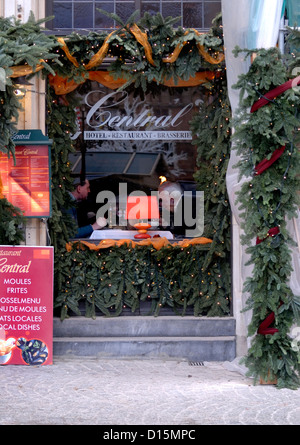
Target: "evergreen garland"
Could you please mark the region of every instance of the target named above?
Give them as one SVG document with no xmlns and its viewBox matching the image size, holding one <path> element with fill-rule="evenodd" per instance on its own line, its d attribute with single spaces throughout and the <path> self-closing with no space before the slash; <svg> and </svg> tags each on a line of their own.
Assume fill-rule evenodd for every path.
<svg viewBox="0 0 300 445">
<path fill-rule="evenodd" d="M 212 65 L 199 53 L 197 45 L 203 45 L 206 52 L 214 58 L 223 53 L 223 40 L 213 29 L 203 35 L 192 29 L 187 30 L 181 27 L 174 28 L 173 24 L 178 20 L 171 17 L 163 18 L 160 13 L 153 15 L 146 13 L 137 23 L 139 28 L 146 36 L 152 52 L 152 62 L 146 53 L 144 48 L 137 40 L 130 28 L 136 15 L 134 13 L 125 24 L 117 15 L 105 13 L 118 21 L 122 26 L 111 34 L 108 40 L 109 47 L 107 57 L 112 59 L 107 69 L 115 79 L 122 78 L 129 81 L 121 88 L 127 88 L 130 84 L 141 94 L 154 91 L 164 79 L 174 78 L 175 82 L 181 79 L 187 80 L 201 70 L 205 69 L 209 70 L 218 65 Z M 73 60 L 71 60 L 59 44 L 56 51 L 59 56 L 59 65 L 55 62 L 51 65 L 57 74 L 65 78 L 74 80 L 80 84 L 84 79 L 88 79 L 88 73 L 85 67 L 94 55 L 99 51 L 108 35 L 107 33 L 90 32 L 86 37 L 74 32 L 64 39 Z M 179 44 L 181 49 L 175 62 L 165 62 Z M 217 20 L 220 24 L 220 15 Z"/>
<path fill-rule="evenodd" d="M 18 65 L 27 65 L 35 69 L 41 63 L 46 71 L 54 73 L 50 66 L 46 61 L 57 57 L 57 53 L 52 53 L 52 48 L 56 45 L 54 37 L 49 37 L 42 33 L 41 23 L 45 22 L 45 20 L 36 21 L 32 13 L 26 24 L 22 23 L 13 17 L 9 18 L 0 17 L 0 152 L 9 157 L 15 157 L 15 144 L 12 138 L 13 134 L 17 131 L 17 123 L 21 106 L 18 98 L 15 93 L 16 87 L 15 79 L 10 77 L 13 72 L 12 68 Z M 5 197 L 0 200 L 0 244 L 18 244 L 24 240 L 24 232 L 23 228 L 25 220 L 21 211 L 8 202 Z"/>
<path fill-rule="evenodd" d="M 71 170 L 70 166 L 69 155 L 75 151 L 72 143 L 71 136 L 76 131 L 75 112 L 74 107 L 62 98 L 57 97 L 52 90 L 48 87 L 47 104 L 47 117 L 46 121 L 49 139 L 53 140 L 51 151 L 52 194 L 52 216 L 49 220 L 49 231 L 52 244 L 57 252 L 61 248 L 65 249 L 65 244 L 72 233 L 71 220 L 61 210 L 68 207 L 68 191 L 73 191 L 73 178 L 71 178 Z"/>
<path fill-rule="evenodd" d="M 218 269 L 223 285 L 216 289 L 215 299 L 219 301 L 222 294 L 223 301 L 228 303 L 228 296 L 231 292 L 231 211 L 226 188 L 226 172 L 230 155 L 231 135 L 230 127 L 231 111 L 227 93 L 225 72 L 221 71 L 206 94 L 206 99 L 198 113 L 194 115 L 191 125 L 191 129 L 194 135 L 193 144 L 197 145 L 197 169 L 195 176 L 198 190 L 204 190 L 204 236 L 213 240 L 204 267 L 208 268 L 213 267 Z M 225 313 L 229 311 L 229 306 L 222 308 Z M 216 315 L 213 310 L 212 315 Z"/>
<path fill-rule="evenodd" d="M 46 72 L 55 73 L 48 62 L 53 62 L 57 57 L 57 53 L 52 52 L 53 48 L 58 45 L 54 37 L 44 35 L 41 25 L 46 19 L 36 21 L 32 13 L 27 22 L 23 23 L 13 17 L 9 18 L 0 17 L 0 151 L 14 156 L 14 144 L 11 137 L 16 130 L 16 122 L 18 118 L 18 111 L 20 107 L 19 101 L 14 92 L 16 88 L 14 78 L 8 77 L 13 74 L 12 67 L 20 65 L 27 65 L 35 69 L 41 63 Z M 56 64 L 60 63 L 57 59 Z"/>
<path fill-rule="evenodd" d="M 215 305 L 215 314 L 222 314 L 222 307 L 226 309 L 227 305 L 221 298 L 215 302 L 217 287 L 223 285 L 217 268 L 205 270 L 203 265 L 209 252 L 209 247 L 204 245 L 191 245 L 187 247 L 174 246 L 165 247 L 158 251 L 151 246 L 135 246 L 127 245 L 96 250 L 90 249 L 82 243 L 78 242 L 73 245 L 70 251 L 61 251 L 61 285 L 55 303 L 62 319 L 73 313 L 81 315 L 83 311 L 86 316 L 93 317 L 97 315 L 118 316 L 128 307 L 132 313 L 139 313 L 143 303 L 147 302 L 144 315 L 159 315 L 161 310 L 166 307 L 173 308 L 174 314 L 181 315 L 188 313 L 196 316 L 207 315 L 210 307 Z"/>
<path fill-rule="evenodd" d="M 292 270 L 290 246 L 292 242 L 286 228 L 286 220 L 294 216 L 299 202 L 296 192 L 299 188 L 299 153 L 295 145 L 299 120 L 299 89 L 289 89 L 271 100 L 265 106 L 256 109 L 253 105 L 270 91 L 288 81 L 287 70 L 280 53 L 275 47 L 268 50 L 246 51 L 246 57 L 255 53 L 254 60 L 247 74 L 240 76 L 235 88 L 240 89 L 241 95 L 241 105 L 237 118 L 233 123 L 236 130 L 234 136 L 241 159 L 237 166 L 245 180 L 238 195 L 244 233 L 243 242 L 248 245 L 249 260 L 248 265 L 253 265 L 252 275 L 245 280 L 244 290 L 248 295 L 246 310 L 252 310 L 252 319 L 248 329 L 249 336 L 254 336 L 245 363 L 255 380 L 261 377 L 265 380 L 277 378 L 277 387 L 297 387 L 299 383 L 299 369 L 300 357 L 298 352 L 293 349 L 289 332 L 294 322 L 299 319 L 300 300 L 292 294 L 289 284 L 289 280 Z M 279 158 L 271 164 L 271 155 L 282 147 L 286 147 Z M 263 171 L 258 169 L 262 160 L 268 167 Z"/>
<path fill-rule="evenodd" d="M 70 136 L 76 132 L 75 114 L 74 107 L 62 98 L 57 97 L 49 86 L 48 88 L 47 101 L 47 117 L 46 121 L 49 138 L 53 141 L 51 149 L 51 169 L 52 179 L 51 183 L 52 191 L 52 215 L 48 222 L 49 233 L 51 245 L 54 247 L 54 293 L 55 297 L 64 284 L 64 275 L 63 271 L 66 266 L 62 260 L 63 254 L 66 244 L 71 235 L 76 233 L 76 228 L 72 219 L 64 210 L 71 206 L 68 191 L 73 191 L 73 180 L 71 177 L 71 171 L 69 159 L 69 154 L 75 151 Z"/>
<path fill-rule="evenodd" d="M 285 44 L 285 52 L 286 52 L 285 56 L 287 60 L 287 65 L 289 76 L 292 77 L 298 76 L 300 73 L 300 33 L 299 29 L 287 28 L 288 33 Z"/>
<path fill-rule="evenodd" d="M 11 204 L 5 197 L 0 200 L 0 245 L 19 245 L 24 239 L 24 228 L 25 218 L 21 210 Z"/>
<path fill-rule="evenodd" d="M 18 98 L 16 96 L 14 87 L 10 85 L 6 85 L 4 91 L 0 91 L 0 151 L 8 156 L 14 156 L 15 145 L 12 139 L 12 135 L 16 132 L 16 123 L 19 116 L 18 112 L 21 108 Z"/>
</svg>

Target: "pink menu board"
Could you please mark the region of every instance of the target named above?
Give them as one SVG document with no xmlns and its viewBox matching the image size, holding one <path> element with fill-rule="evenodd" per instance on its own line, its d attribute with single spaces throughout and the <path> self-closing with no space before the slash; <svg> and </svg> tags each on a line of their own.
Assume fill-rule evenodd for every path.
<svg viewBox="0 0 300 445">
<path fill-rule="evenodd" d="M 49 149 L 48 145 L 16 145 L 15 150 L 15 161 L 12 157 L 8 158 L 5 154 L 0 155 L 0 171 L 2 183 L 2 192 L 9 202 L 23 211 L 25 216 L 30 217 L 50 217 L 50 186 Z"/>
<path fill-rule="evenodd" d="M 52 364 L 53 352 L 53 247 L 7 246 L 0 245 L 0 365 L 45 365 Z"/>
</svg>

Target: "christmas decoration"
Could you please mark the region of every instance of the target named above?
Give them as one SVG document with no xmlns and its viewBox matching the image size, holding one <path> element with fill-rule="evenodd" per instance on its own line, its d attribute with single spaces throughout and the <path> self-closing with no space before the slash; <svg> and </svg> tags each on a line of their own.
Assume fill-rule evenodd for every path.
<svg viewBox="0 0 300 445">
<path fill-rule="evenodd" d="M 24 241 L 24 234 L 25 218 L 20 210 L 8 202 L 6 198 L 2 196 L 0 199 L 0 245 L 17 245 Z"/>
<path fill-rule="evenodd" d="M 145 240 L 141 242 L 133 242 L 126 240 L 121 242 L 112 241 L 105 245 L 91 247 L 89 243 L 77 242 L 69 245 L 65 252 L 61 252 L 61 261 L 64 266 L 61 270 L 62 277 L 60 289 L 54 305 L 60 310 L 60 315 L 63 320 L 70 312 L 81 316 L 80 302 L 85 303 L 84 312 L 86 316 L 93 317 L 97 315 L 118 316 L 127 308 L 132 312 L 139 313 L 141 303 L 148 302 L 146 314 L 158 315 L 163 307 L 173 308 L 174 314 L 183 315 L 189 310 L 191 314 L 197 316 L 206 314 L 209 310 L 220 316 L 227 308 L 228 302 L 221 297 L 216 300 L 217 288 L 223 285 L 217 263 L 205 271 L 203 265 L 209 252 L 209 240 L 199 241 L 187 240 L 183 243 L 171 245 L 164 240 Z"/>
<path fill-rule="evenodd" d="M 98 81 L 97 73 L 104 75 L 101 71 L 88 71 L 87 67 L 95 69 L 95 53 L 99 56 L 103 48 L 112 59 L 106 79 L 107 85 L 116 88 L 125 86 L 124 81 L 130 77 L 134 80 L 134 84 L 127 83 L 126 87 L 134 88 L 138 94 L 155 93 L 158 88 L 164 88 L 156 84 L 163 79 L 173 79 L 172 84 L 181 82 L 183 75 L 188 86 L 200 67 L 206 69 L 204 91 L 214 99 L 224 113 L 214 121 L 216 130 L 210 141 L 224 131 L 221 161 L 213 167 L 214 178 L 219 184 L 211 195 L 207 195 L 207 199 L 210 203 L 210 227 L 206 229 L 206 237 L 213 238 L 214 247 L 205 250 L 205 266 L 200 276 L 210 277 L 209 288 L 205 287 L 206 280 L 198 278 L 192 301 L 188 296 L 184 301 L 195 302 L 194 312 L 199 315 L 220 316 L 228 314 L 230 309 L 230 229 L 230 208 L 226 198 L 221 194 L 226 193 L 225 178 L 230 142 L 229 120 L 230 110 L 226 101 L 227 94 L 224 75 L 224 66 L 218 62 L 222 61 L 221 17 L 217 18 L 210 33 L 199 36 L 193 29 L 189 35 L 184 30 L 172 28 L 173 19 L 163 19 L 159 14 L 152 17 L 146 14 L 138 25 L 140 29 L 147 29 L 147 41 L 150 46 L 141 44 L 131 32 L 133 24 L 122 24 L 122 28 L 109 36 L 93 33 L 86 37 L 73 34 L 64 39 L 63 46 L 56 49 L 64 63 L 56 68 L 56 72 L 60 77 L 55 80 L 50 74 L 47 124 L 50 138 L 55 141 L 53 153 L 53 166 L 56 184 L 53 188 L 53 217 L 50 222 L 50 232 L 53 245 L 57 247 L 55 281 L 57 290 L 56 307 L 61 309 L 61 318 L 67 316 L 69 309 L 77 313 L 80 300 L 87 301 L 85 292 L 80 292 L 75 281 L 71 278 L 72 290 L 79 298 L 74 300 L 68 290 L 67 301 L 72 303 L 65 303 L 66 293 L 61 291 L 66 283 L 65 271 L 69 269 L 68 260 L 64 245 L 68 240 L 67 228 L 70 222 L 62 220 L 60 209 L 66 191 L 70 190 L 71 184 L 66 165 L 59 162 L 62 152 L 67 157 L 72 150 L 72 143 L 65 139 L 72 130 L 72 123 L 76 119 L 72 115 L 76 102 L 72 93 L 78 86 L 91 79 L 91 73 Z M 166 297 L 170 292 L 157 266 L 154 269 L 160 286 L 151 286 L 151 300 L 153 293 L 165 296 L 153 312 L 158 313 L 157 309 L 170 300 Z M 166 271 L 171 280 L 176 276 L 178 269 L 168 258 L 175 247 L 169 246 L 160 251 L 161 264 L 167 263 Z M 198 52 L 197 45 L 201 39 L 207 50 L 214 58 L 213 66 Z M 172 64 L 165 61 L 169 53 L 184 41 L 184 47 Z M 124 260 L 124 250 L 113 242 L 110 247 L 106 242 L 107 249 L 113 246 L 115 255 Z M 139 293 L 135 288 L 135 305 L 131 301 L 130 306 L 134 309 L 139 308 Z M 190 126 L 196 138 L 201 128 L 199 122 Z M 213 151 L 207 162 L 215 162 L 215 157 L 220 154 Z M 181 259 L 186 264 L 184 257 L 189 250 L 183 246 Z M 201 265 L 204 259 L 201 251 L 196 256 Z M 199 167 L 201 164 L 201 156 L 202 144 L 200 140 L 199 147 Z M 151 59 L 144 52 L 146 46 L 151 53 Z M 209 80 L 216 79 L 217 83 L 212 87 Z M 186 295 L 179 286 L 178 295 Z M 92 250 L 90 254 L 92 259 L 97 254 Z M 139 254 L 142 248 L 148 251 L 146 246 L 139 246 Z M 156 72 L 154 76 L 152 60 L 154 61 Z M 187 287 L 192 290 L 193 279 Z M 200 182 L 198 187 L 201 191 L 204 185 Z M 147 287 L 151 285 L 151 281 L 145 280 Z M 86 315 L 91 313 L 88 303 Z M 190 274 L 181 281 L 190 280 Z M 112 294 L 110 304 L 117 295 Z M 123 308 L 119 304 L 117 314 Z M 220 221 L 216 230 L 213 225 Z M 204 176 L 198 174 L 196 181 Z M 93 268 L 97 267 L 96 262 L 92 262 Z M 208 88 L 214 88 L 213 94 Z M 111 86 L 110 81 L 116 79 Z M 208 182 L 204 182 L 206 190 Z M 120 279 L 117 275 L 112 279 Z M 225 102 L 226 108 L 222 109 Z M 108 250 L 105 255 L 110 255 Z M 97 63 L 101 63 L 100 57 Z M 199 288 L 200 282 L 203 288 Z"/>
<path fill-rule="evenodd" d="M 57 58 L 57 53 L 51 53 L 56 44 L 54 37 L 46 36 L 42 31 L 41 23 L 45 22 L 45 20 L 35 21 L 34 15 L 30 14 L 27 24 L 13 18 L 6 18 L 0 17 L 0 154 L 14 157 L 15 144 L 12 138 L 17 129 L 16 124 L 21 106 L 18 96 L 16 95 L 17 81 L 17 77 L 22 76 L 29 75 L 42 69 L 51 73 L 55 74 L 48 62 L 53 59 Z M 18 244 L 24 240 L 23 232 L 25 220 L 20 209 L 14 207 L 2 196 L 2 183 L 0 178 L 0 244 Z"/>
<path fill-rule="evenodd" d="M 187 32 L 181 27 L 176 29 L 172 26 L 176 19 L 169 17 L 165 19 L 159 14 L 152 16 L 147 12 L 138 24 L 134 23 L 134 15 L 129 18 L 126 24 L 119 19 L 121 27 L 109 34 L 103 33 L 90 33 L 85 37 L 74 33 L 64 39 L 58 39 L 60 59 L 63 64 L 53 65 L 56 75 L 50 77 L 50 83 L 55 90 L 56 94 L 67 94 L 89 79 L 97 80 L 113 88 L 126 88 L 131 85 L 144 92 L 153 91 L 154 85 L 187 86 L 201 84 L 214 77 L 213 71 L 224 59 L 222 39 L 211 32 L 203 34 L 191 29 Z M 112 59 L 107 73 L 103 74 L 99 71 L 90 71 L 100 68 L 105 56 Z M 174 56 L 173 52 L 180 46 L 180 52 Z M 170 60 L 169 54 L 173 54 Z"/>
<path fill-rule="evenodd" d="M 55 306 L 63 320 L 71 312 L 81 315 L 80 302 L 86 303 L 85 315 L 94 317 L 98 312 L 109 316 L 121 314 L 126 306 L 134 313 L 142 302 L 149 302 L 149 313 L 157 315 L 164 306 L 172 307 L 175 313 L 183 314 L 190 309 L 196 315 L 223 315 L 229 312 L 230 286 L 230 210 L 226 194 L 225 175 L 229 153 L 230 131 L 229 126 L 230 110 L 227 98 L 222 35 L 219 16 L 215 21 L 211 31 L 201 35 L 194 30 L 172 27 L 178 19 L 146 15 L 136 24 L 134 15 L 111 34 L 93 32 L 83 36 L 73 33 L 63 39 L 44 34 L 40 25 L 46 20 L 35 22 L 33 15 L 25 25 L 13 19 L 0 19 L 0 149 L 5 155 L 14 156 L 14 144 L 11 137 L 15 129 L 20 103 L 15 91 L 17 77 L 37 74 L 49 75 L 47 98 L 48 115 L 47 122 L 49 136 L 54 142 L 52 148 L 52 165 L 53 215 L 49 223 L 51 242 L 55 248 Z M 198 154 L 196 178 L 199 190 L 205 190 L 205 236 L 212 239 L 210 244 L 163 245 L 158 250 L 152 245 L 111 244 L 99 249 L 84 244 L 67 246 L 71 223 L 59 208 L 68 205 L 67 196 L 72 184 L 68 156 L 74 150 L 70 136 L 76 131 L 75 99 L 70 93 L 89 80 L 97 80 L 112 88 L 130 88 L 142 96 L 168 86 L 180 88 L 198 84 L 207 97 L 199 115 L 192 120 L 191 125 Z M 299 91 L 294 88 L 298 83 L 296 69 L 299 65 L 299 30 L 290 30 L 290 47 L 295 49 L 284 66 L 277 49 L 259 51 L 248 73 L 240 78 L 237 87 L 241 89 L 242 105 L 240 117 L 234 123 L 241 161 L 238 165 L 241 175 L 247 178 L 238 197 L 244 221 L 244 242 L 249 245 L 250 263 L 254 266 L 252 276 L 246 280 L 245 291 L 249 296 L 246 309 L 254 311 L 248 334 L 255 337 L 245 362 L 254 378 L 266 380 L 276 377 L 278 387 L 298 387 L 299 352 L 291 347 L 289 329 L 298 316 L 300 304 L 287 284 L 292 269 L 288 244 L 292 242 L 286 229 L 286 218 L 294 216 L 298 187 L 299 156 L 296 149 L 298 120 Z M 1 243 L 17 243 L 21 241 L 22 214 L 3 198 L 0 188 Z M 104 55 L 111 60 L 107 72 L 100 71 Z"/>
<path fill-rule="evenodd" d="M 245 280 L 244 291 L 248 296 L 246 310 L 252 310 L 252 319 L 248 328 L 249 336 L 254 336 L 245 361 L 251 375 L 257 380 L 269 381 L 276 379 L 277 386 L 294 388 L 299 386 L 299 363 L 296 351 L 292 348 L 289 333 L 291 326 L 299 317 L 299 298 L 294 296 L 289 286 L 289 280 L 292 269 L 290 245 L 292 241 L 286 227 L 287 219 L 294 217 L 299 202 L 295 190 L 299 190 L 299 180 L 297 176 L 299 169 L 299 153 L 296 147 L 298 132 L 299 91 L 290 87 L 298 82 L 287 78 L 287 71 L 279 51 L 275 48 L 258 50 L 248 73 L 241 76 L 235 87 L 241 90 L 241 106 L 234 124 L 237 150 L 241 157 L 237 166 L 247 179 L 243 184 L 238 195 L 244 233 L 243 242 L 248 245 L 249 263 L 253 265 L 252 275 Z M 245 50 L 247 57 L 254 52 Z M 256 238 L 255 246 L 251 241 Z"/>
<path fill-rule="evenodd" d="M 14 152 L 14 144 L 11 137 L 16 128 L 16 123 L 20 106 L 18 99 L 15 94 L 16 85 L 14 79 L 20 76 L 30 75 L 42 69 L 53 74 L 56 74 L 48 62 L 53 62 L 58 56 L 53 50 L 56 44 L 55 38 L 44 34 L 41 25 L 45 20 L 36 21 L 32 13 L 26 23 L 21 23 L 21 21 L 13 18 L 6 18 L 0 17 L 0 151 L 12 156 Z"/>
<path fill-rule="evenodd" d="M 131 83 L 142 94 L 148 91 L 154 93 L 159 84 L 179 87 L 207 83 L 220 74 L 221 63 L 224 59 L 219 17 L 211 32 L 201 35 L 195 30 L 188 31 L 173 26 L 177 19 L 163 19 L 161 15 L 151 16 L 146 14 L 139 23 L 135 25 L 133 16 L 125 23 L 121 23 L 121 28 L 109 35 L 92 33 L 87 36 L 81 36 L 75 33 L 64 39 L 41 35 L 40 21 L 35 23 L 33 16 L 26 25 L 8 18 L 2 24 L 2 28 L 9 31 L 11 47 L 15 48 L 14 36 L 27 35 L 28 55 L 32 50 L 32 57 L 13 57 L 7 66 L 12 68 L 5 78 L 7 83 L 3 95 L 11 94 L 9 111 L 17 120 L 18 101 L 14 94 L 13 79 L 17 76 L 32 74 L 41 71 L 43 75 L 49 71 L 49 85 L 47 99 L 48 116 L 47 120 L 48 134 L 53 141 L 51 154 L 52 184 L 52 217 L 49 222 L 51 243 L 55 248 L 55 289 L 59 293 L 64 283 L 64 262 L 65 244 L 70 234 L 71 221 L 60 210 L 62 206 L 67 206 L 68 192 L 72 186 L 68 157 L 74 150 L 70 136 L 76 129 L 73 96 L 67 93 L 89 78 L 106 82 L 112 88 L 127 87 Z M 200 302 L 196 300 L 196 313 L 208 313 L 212 315 L 222 315 L 228 313 L 229 303 L 229 268 L 226 276 L 221 273 L 220 264 L 213 262 L 214 254 L 211 250 L 206 262 L 207 272 L 211 278 L 210 292 Z M 113 59 L 108 72 L 94 71 L 102 62 L 103 54 Z M 10 137 L 14 130 L 7 132 L 7 137 L 2 146 L 4 152 L 9 146 L 12 154 L 14 147 Z M 223 241 L 219 241 L 217 259 L 221 254 Z M 168 272 L 170 276 L 177 271 L 169 267 Z M 214 289 L 222 289 L 222 294 L 214 293 Z M 205 290 L 201 289 L 200 296 L 205 295 Z M 8 101 L 3 99 L 2 103 L 6 106 Z"/>
<path fill-rule="evenodd" d="M 226 189 L 226 174 L 230 153 L 231 132 L 230 127 L 231 111 L 227 94 L 225 73 L 221 71 L 204 95 L 206 99 L 200 108 L 199 113 L 194 115 L 191 125 L 191 129 L 195 137 L 193 142 L 197 147 L 197 171 L 195 175 L 198 190 L 204 190 L 204 201 L 205 205 L 204 214 L 204 235 L 213 239 L 209 254 L 206 259 L 205 267 L 209 269 L 212 264 L 217 261 L 220 277 L 222 277 L 223 285 L 217 288 L 216 293 L 223 296 L 228 295 L 231 284 L 231 271 L 230 267 L 231 247 L 231 212 Z"/>
</svg>

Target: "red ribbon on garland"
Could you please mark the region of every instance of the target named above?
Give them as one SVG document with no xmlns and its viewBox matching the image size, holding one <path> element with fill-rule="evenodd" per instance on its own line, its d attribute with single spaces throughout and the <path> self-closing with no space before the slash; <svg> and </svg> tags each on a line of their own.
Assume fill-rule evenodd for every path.
<svg viewBox="0 0 300 445">
<path fill-rule="evenodd" d="M 272 335 L 277 332 L 278 332 L 278 329 L 269 327 L 274 321 L 275 320 L 275 316 L 274 312 L 271 312 L 266 318 L 259 326 L 257 332 L 258 334 L 265 335 Z M 268 233 L 267 237 L 271 236 L 272 237 L 276 235 L 280 232 L 279 227 L 275 227 L 271 228 L 268 232 Z M 256 245 L 261 243 L 266 238 L 262 239 L 257 238 L 256 241 Z M 281 301 L 280 306 L 282 303 Z"/>
<path fill-rule="evenodd" d="M 265 335 L 274 335 L 277 331 L 278 333 L 278 329 L 273 327 L 270 328 L 269 326 L 275 321 L 275 315 L 272 311 L 260 325 L 257 331 L 258 334 Z M 281 300 L 279 307 L 284 303 Z"/>
<path fill-rule="evenodd" d="M 278 332 L 278 329 L 268 327 L 274 322 L 275 318 L 275 315 L 272 311 L 260 325 L 257 331 L 258 334 L 265 335 L 272 335 L 277 332 Z"/>
<path fill-rule="evenodd" d="M 255 175 L 259 175 L 262 173 L 272 165 L 283 153 L 286 147 L 287 146 L 282 146 L 274 151 L 270 159 L 265 159 L 255 166 Z"/>
<path fill-rule="evenodd" d="M 256 111 L 263 106 L 267 104 L 281 94 L 287 90 L 294 87 L 300 85 L 300 75 L 295 78 L 290 80 L 266 93 L 266 94 L 253 104 L 251 108 L 251 113 Z M 269 160 L 265 159 L 258 164 L 255 168 L 255 174 L 258 175 L 260 174 L 272 165 L 283 153 L 285 149 L 285 146 L 282 146 L 274 151 L 274 152 Z"/>
<path fill-rule="evenodd" d="M 260 244 L 263 241 L 269 237 L 273 237 L 278 234 L 280 233 L 279 227 L 275 226 L 277 227 L 274 227 L 269 230 L 266 238 L 261 239 L 257 237 L 256 241 L 256 245 Z"/>
<path fill-rule="evenodd" d="M 297 76 L 297 77 L 288 81 L 272 90 L 268 92 L 261 98 L 253 104 L 250 111 L 252 112 L 256 111 L 263 106 L 267 104 L 279 95 L 291 88 L 300 85 L 300 76 Z"/>
</svg>

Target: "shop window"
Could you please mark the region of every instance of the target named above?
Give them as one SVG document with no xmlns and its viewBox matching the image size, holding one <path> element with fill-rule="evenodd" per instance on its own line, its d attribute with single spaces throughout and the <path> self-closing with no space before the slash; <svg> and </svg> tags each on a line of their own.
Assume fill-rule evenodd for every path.
<svg viewBox="0 0 300 445">
<path fill-rule="evenodd" d="M 204 98 L 197 87 L 191 87 L 185 90 L 171 91 L 164 89 L 155 96 L 149 95 L 142 99 L 124 91 L 118 92 L 105 88 L 96 82 L 90 82 L 90 88 L 84 87 L 82 94 L 78 89 L 78 99 L 81 103 L 77 110 L 78 118 L 78 131 L 73 138 L 77 150 L 70 159 L 74 178 L 81 176 L 89 180 L 91 188 L 89 199 L 82 211 L 97 214 L 99 207 L 97 196 L 101 192 L 106 191 L 119 198 L 138 192 L 148 195 L 159 192 L 162 181 L 166 180 L 179 191 L 183 198 L 189 199 L 196 191 L 194 176 L 196 168 L 196 150 L 192 140 L 189 124 L 200 103 Z M 185 236 L 185 219 L 180 221 L 179 227 L 175 227 L 172 212 L 168 224 L 160 224 L 178 236 Z M 118 217 L 113 226 L 120 228 Z"/>
<path fill-rule="evenodd" d="M 193 204 L 193 220 L 195 216 L 195 201 L 191 196 L 197 192 L 194 177 L 196 169 L 196 150 L 193 144 L 189 124 L 202 98 L 198 88 L 177 89 L 170 91 L 164 87 L 154 98 L 151 94 L 143 100 L 136 95 L 124 93 L 115 93 L 96 82 L 89 82 L 90 87 L 85 86 L 77 90 L 81 104 L 77 109 L 78 121 L 78 131 L 73 137 L 77 151 L 70 160 L 74 178 L 85 178 L 90 181 L 91 193 L 81 209 L 81 225 L 85 224 L 85 216 L 89 213 L 97 214 L 98 207 L 97 200 L 98 193 L 104 190 L 120 196 L 120 184 L 126 185 L 126 193 L 139 192 L 149 195 L 159 191 L 163 178 L 180 189 L 182 207 L 185 198 Z M 125 21 L 134 11 L 139 10 L 142 16 L 146 12 L 153 14 L 160 13 L 164 16 L 181 17 L 177 26 L 191 27 L 204 32 L 210 29 L 212 20 L 221 10 L 221 1 L 202 0 L 107 0 L 103 2 L 87 0 L 82 1 L 72 0 L 46 0 L 47 15 L 55 15 L 54 21 L 46 26 L 58 34 L 67 35 L 74 31 L 84 34 L 94 30 L 108 32 L 120 25 L 115 21 L 100 13 L 97 8 L 116 14 Z M 181 216 L 182 224 L 175 228 L 176 222 L 169 220 L 169 229 L 178 237 L 186 235 L 183 216 Z M 113 226 L 118 228 L 120 221 L 118 217 Z"/>
</svg>

